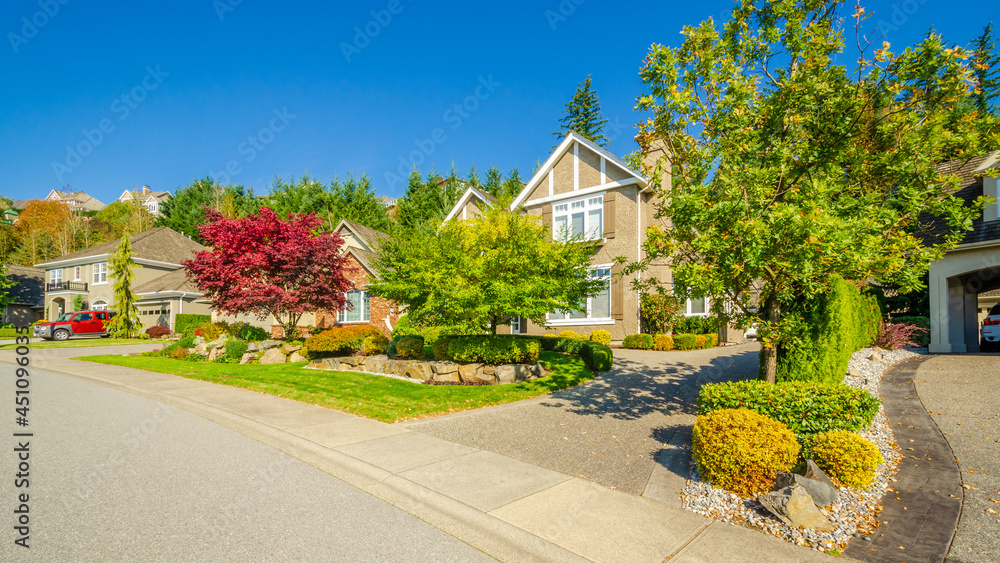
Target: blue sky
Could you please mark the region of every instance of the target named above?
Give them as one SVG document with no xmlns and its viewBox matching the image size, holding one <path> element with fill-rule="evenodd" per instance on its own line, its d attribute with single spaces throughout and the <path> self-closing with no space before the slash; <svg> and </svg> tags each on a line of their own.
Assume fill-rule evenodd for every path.
<svg viewBox="0 0 1000 563">
<path fill-rule="evenodd" d="M 0 194 L 16 199 L 44 196 L 51 189 L 68 185 L 108 203 L 125 190 L 144 184 L 172 191 L 206 175 L 266 192 L 273 178 L 307 173 L 323 179 L 367 172 L 380 195 L 402 196 L 411 161 L 425 174 L 433 166 L 445 172 L 454 163 L 463 174 L 474 164 L 481 173 L 489 166 L 520 167 L 523 179 L 552 149 L 561 109 L 589 73 L 610 123 L 611 151 L 621 156 L 634 150 L 635 98 L 643 91 L 637 73 L 651 43 L 678 45 L 682 26 L 728 13 L 731 2 L 603 2 L 596 0 L 545 0 L 533 2 L 437 3 L 403 0 L 358 1 L 353 3 L 240 0 L 177 0 L 170 2 L 51 0 L 5 0 L 0 6 L 4 42 L 0 46 L 0 169 L 4 173 Z M 994 1 L 911 0 L 899 2 L 865 1 L 873 26 L 882 22 L 894 48 L 915 43 L 932 24 L 953 43 L 966 45 L 991 18 L 998 19 Z"/>
</svg>

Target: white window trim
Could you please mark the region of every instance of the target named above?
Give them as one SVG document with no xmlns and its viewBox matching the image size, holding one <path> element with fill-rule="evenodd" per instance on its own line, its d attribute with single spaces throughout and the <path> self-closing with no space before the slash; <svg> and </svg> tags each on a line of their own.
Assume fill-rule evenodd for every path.
<svg viewBox="0 0 1000 563">
<path fill-rule="evenodd" d="M 62 283 L 63 279 L 63 269 L 59 268 L 60 269 L 56 269 L 50 270 L 50 280 L 49 278 L 50 283 Z"/>
<path fill-rule="evenodd" d="M 108 267 L 107 262 L 102 262 L 98 263 L 95 263 L 92 269 L 92 274 L 91 278 L 93 283 L 91 285 L 95 286 L 100 285 L 107 285 L 109 282 L 109 271 Z M 99 273 L 104 273 L 104 281 L 96 281 Z M 98 266 L 100 266 L 103 265 L 103 272 L 98 272 Z"/>
<path fill-rule="evenodd" d="M 592 297 L 588 297 L 586 306 L 587 318 L 565 318 L 555 319 L 548 317 L 554 313 L 549 313 L 546 318 L 546 326 L 572 326 L 595 325 L 611 325 L 615 324 L 613 317 L 614 312 L 612 308 L 614 300 L 612 293 L 612 278 L 610 271 L 614 264 L 610 264 L 593 265 L 588 270 L 590 271 L 602 269 L 609 269 L 609 274 L 603 277 L 608 281 L 609 316 L 596 318 L 592 317 Z"/>
<path fill-rule="evenodd" d="M 99 299 L 92 303 L 90 307 L 91 310 L 100 311 L 107 311 L 108 304 L 104 299 Z"/>
<path fill-rule="evenodd" d="M 585 202 L 582 210 L 584 217 L 584 241 L 590 241 L 594 240 L 607 242 L 604 238 L 605 217 L 604 213 L 606 192 L 602 192 L 566 200 L 553 204 L 552 221 L 552 240 L 560 240 L 557 225 L 557 217 L 567 217 L 567 225 L 569 225 L 569 217 L 574 214 L 572 207 L 573 204 L 581 201 Z M 593 230 L 588 228 L 587 223 L 590 216 L 590 210 L 599 209 L 601 213 L 601 223 L 600 227 L 594 236 L 586 236 Z M 601 197 L 601 203 L 597 206 L 590 206 L 589 199 Z M 556 214 L 555 207 L 560 205 L 567 205 L 567 211 L 562 213 Z M 596 270 L 596 266 L 591 268 Z"/>
<path fill-rule="evenodd" d="M 685 317 L 702 316 L 710 316 L 711 314 L 710 310 L 711 306 L 711 300 L 706 296 L 703 298 L 705 302 L 705 311 L 702 313 L 692 313 L 692 301 L 689 297 L 685 302 Z"/>
<path fill-rule="evenodd" d="M 74 269 L 74 280 L 72 281 L 82 281 L 81 279 L 82 271 L 82 267 L 80 266 L 75 266 Z"/>
<path fill-rule="evenodd" d="M 370 323 L 370 310 L 369 313 L 369 318 L 363 318 L 360 320 L 341 320 L 341 315 L 345 315 L 349 312 L 345 309 L 340 309 L 337 313 L 337 324 L 365 324 Z M 362 307 L 361 314 L 364 315 L 364 309 L 363 304 L 366 297 L 370 300 L 370 293 L 366 290 L 352 290 L 362 294 Z M 348 292 L 344 292 L 345 298 L 348 293 L 353 293 L 350 291 Z"/>
</svg>

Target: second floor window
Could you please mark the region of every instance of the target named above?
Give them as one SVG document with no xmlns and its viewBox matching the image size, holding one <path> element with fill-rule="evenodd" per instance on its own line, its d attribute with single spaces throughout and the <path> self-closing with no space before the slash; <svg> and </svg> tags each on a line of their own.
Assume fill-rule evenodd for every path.
<svg viewBox="0 0 1000 563">
<path fill-rule="evenodd" d="M 368 291 L 355 290 L 344 293 L 346 300 L 345 307 L 338 312 L 338 323 L 362 322 L 369 322 L 370 302 Z"/>
<path fill-rule="evenodd" d="M 81 281 L 81 268 L 80 266 L 76 266 L 75 268 L 74 266 L 74 281 Z"/>
<path fill-rule="evenodd" d="M 96 284 L 107 283 L 108 266 L 106 262 L 94 264 L 93 269 L 93 283 Z"/>
<path fill-rule="evenodd" d="M 53 284 L 58 284 L 62 282 L 63 276 L 63 269 L 55 269 L 50 271 L 50 282 Z"/>
<path fill-rule="evenodd" d="M 553 240 L 568 240 L 575 237 L 585 240 L 591 240 L 603 238 L 603 195 L 598 195 L 555 204 L 553 208 Z"/>
</svg>

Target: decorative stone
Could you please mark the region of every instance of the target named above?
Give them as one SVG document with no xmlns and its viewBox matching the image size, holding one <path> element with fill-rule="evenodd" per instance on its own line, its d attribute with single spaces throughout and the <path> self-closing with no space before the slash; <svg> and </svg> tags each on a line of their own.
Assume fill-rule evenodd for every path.
<svg viewBox="0 0 1000 563">
<path fill-rule="evenodd" d="M 839 494 L 836 488 L 823 482 L 792 473 L 779 472 L 776 477 L 773 490 L 777 491 L 794 485 L 798 485 L 802 487 L 808 492 L 816 506 L 828 506 L 839 500 Z"/>
<path fill-rule="evenodd" d="M 389 360 L 386 364 L 385 373 L 399 377 L 407 377 L 406 372 L 407 362 L 403 360 Z"/>
<path fill-rule="evenodd" d="M 267 350 L 260 358 L 259 363 L 263 365 L 286 363 L 286 357 L 282 350 L 275 347 L 272 348 Z"/>
<path fill-rule="evenodd" d="M 247 352 L 257 352 L 259 348 L 258 349 L 258 344 L 254 342 L 250 342 L 249 344 L 248 342 Z"/>
<path fill-rule="evenodd" d="M 519 382 L 528 380 L 534 378 L 534 366 L 530 364 L 514 364 L 513 367 L 515 375 L 515 381 Z"/>
<path fill-rule="evenodd" d="M 366 371 L 374 373 L 384 374 L 388 359 L 387 355 L 377 355 L 366 358 Z"/>
<path fill-rule="evenodd" d="M 501 365 L 496 370 L 496 377 L 500 384 L 515 383 L 516 374 L 515 365 Z M 485 369 L 483 373 L 486 373 Z"/>
<path fill-rule="evenodd" d="M 467 383 L 472 383 L 481 381 L 477 375 L 481 364 L 475 363 L 465 364 L 460 365 L 458 371 L 461 381 Z"/>
<path fill-rule="evenodd" d="M 857 377 L 859 378 L 864 377 L 862 373 L 858 370 L 855 368 L 850 368 L 848 374 L 849 376 L 853 377 Z"/>
<path fill-rule="evenodd" d="M 301 349 L 302 349 L 302 345 L 298 345 L 286 344 L 282 347 L 286 353 L 290 353 L 295 352 Z"/>
<path fill-rule="evenodd" d="M 220 357 L 224 355 L 225 351 L 224 347 L 212 347 L 208 354 L 208 361 L 214 361 Z"/>
<path fill-rule="evenodd" d="M 288 362 L 298 362 L 307 361 L 307 358 L 299 353 L 298 351 L 293 351 L 288 358 Z"/>
<path fill-rule="evenodd" d="M 482 371 L 486 374 L 491 375 L 495 375 L 497 371 L 497 367 L 495 366 L 491 366 L 485 365 L 482 367 Z"/>
<path fill-rule="evenodd" d="M 496 370 L 489 370 L 482 368 L 477 370 L 473 382 L 480 383 L 491 384 L 495 384 L 497 381 L 495 373 L 492 373 Z"/>
<path fill-rule="evenodd" d="M 436 361 L 431 363 L 432 368 L 435 374 L 456 374 L 456 378 L 458 377 L 457 373 L 458 373 L 460 365 L 454 362 L 446 361 Z"/>
<path fill-rule="evenodd" d="M 239 363 L 241 365 L 250 364 L 257 356 L 253 353 L 248 352 L 243 354 Z"/>
<path fill-rule="evenodd" d="M 533 366 L 532 372 L 534 376 L 539 377 L 543 377 L 546 375 L 546 371 L 539 362 L 535 362 Z"/>
<path fill-rule="evenodd" d="M 759 496 L 758 501 L 774 515 L 793 528 L 807 528 L 823 532 L 831 532 L 836 528 L 820 513 L 806 489 L 798 485 L 788 487 Z"/>
<path fill-rule="evenodd" d="M 206 343 L 206 339 L 202 336 L 199 335 L 194 337 L 193 342 L 195 345 L 202 344 Z"/>
<path fill-rule="evenodd" d="M 207 346 L 205 342 L 200 342 L 202 343 L 197 344 L 194 349 L 194 353 L 198 354 L 203 355 L 207 354 Z"/>
<path fill-rule="evenodd" d="M 882 362 L 882 355 L 877 353 L 872 353 L 868 358 L 869 360 L 873 362 L 880 363 Z"/>
<path fill-rule="evenodd" d="M 807 461 L 806 470 L 804 476 L 809 479 L 822 482 L 834 489 L 837 490 L 836 486 L 832 481 L 818 465 L 811 459 Z"/>
<path fill-rule="evenodd" d="M 460 378 L 457 370 L 450 372 L 435 372 L 433 376 L 433 381 L 438 382 L 460 382 Z"/>
<path fill-rule="evenodd" d="M 265 350 L 269 350 L 277 347 L 281 345 L 280 342 L 273 340 L 265 340 L 259 343 L 260 349 Z"/>
<path fill-rule="evenodd" d="M 414 362 L 408 362 L 405 372 L 405 377 L 413 379 L 417 379 L 423 381 L 428 381 L 433 379 L 433 371 L 428 363 L 416 361 Z"/>
<path fill-rule="evenodd" d="M 364 363 L 364 358 L 356 356 L 346 356 L 339 358 L 341 365 L 345 364 L 353 367 Z"/>
</svg>

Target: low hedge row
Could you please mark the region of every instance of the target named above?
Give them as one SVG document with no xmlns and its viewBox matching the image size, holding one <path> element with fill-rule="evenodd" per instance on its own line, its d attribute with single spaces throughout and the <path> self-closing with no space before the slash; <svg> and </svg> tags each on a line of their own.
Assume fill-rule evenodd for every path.
<svg viewBox="0 0 1000 563">
<path fill-rule="evenodd" d="M 540 342 L 543 350 L 561 352 L 577 355 L 583 359 L 590 369 L 599 372 L 611 371 L 613 363 L 613 352 L 609 347 L 594 341 L 563 338 L 546 336 L 537 338 Z"/>
<path fill-rule="evenodd" d="M 759 380 L 708 384 L 702 386 L 698 399 L 698 414 L 702 415 L 723 409 L 747 408 L 789 426 L 796 435 L 806 435 L 835 430 L 846 430 L 855 432 L 870 425 L 881 402 L 869 392 L 842 384 L 796 383 L 770 384 Z"/>
<path fill-rule="evenodd" d="M 203 325 L 211 322 L 211 315 L 189 314 L 177 314 L 175 318 L 174 332 L 178 334 L 189 335 L 193 335 L 196 330 Z"/>
<path fill-rule="evenodd" d="M 363 350 L 365 339 L 372 336 L 379 336 L 383 334 L 376 328 L 369 325 L 362 325 L 358 326 L 335 327 L 305 339 L 304 346 L 305 354 L 309 359 L 329 357 L 353 355 Z"/>
<path fill-rule="evenodd" d="M 524 363 L 529 363 L 537 361 L 541 347 L 538 339 L 516 338 L 507 338 L 495 336 L 460 336 L 448 338 L 447 351 L 448 359 L 459 362 L 475 362 L 493 365 Z"/>
</svg>

